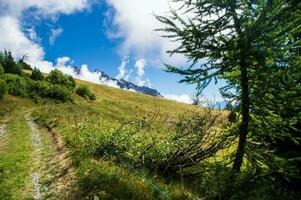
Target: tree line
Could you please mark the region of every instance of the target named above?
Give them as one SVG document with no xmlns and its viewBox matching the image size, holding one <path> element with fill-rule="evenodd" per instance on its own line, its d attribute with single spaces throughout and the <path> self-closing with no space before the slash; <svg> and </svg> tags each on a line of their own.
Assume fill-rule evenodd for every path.
<svg viewBox="0 0 301 200">
<path fill-rule="evenodd" d="M 0 52 L 0 97 L 3 97 L 7 92 L 11 95 L 31 98 L 35 101 L 39 101 L 40 98 L 49 98 L 57 100 L 64 102 L 68 101 L 72 101 L 72 93 L 74 92 L 80 96 L 87 99 L 94 100 L 96 99 L 95 95 L 91 92 L 89 88 L 86 86 L 81 85 L 76 88 L 76 83 L 73 77 L 69 75 L 64 74 L 57 69 L 52 70 L 48 75 L 43 75 L 41 71 L 37 68 L 33 68 L 28 64 L 24 61 L 24 57 L 16 62 L 10 51 Z"/>
</svg>

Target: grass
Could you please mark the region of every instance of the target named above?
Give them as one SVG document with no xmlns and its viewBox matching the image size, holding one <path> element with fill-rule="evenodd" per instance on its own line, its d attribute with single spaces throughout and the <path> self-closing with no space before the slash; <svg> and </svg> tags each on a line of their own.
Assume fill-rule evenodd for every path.
<svg viewBox="0 0 301 200">
<path fill-rule="evenodd" d="M 25 199 L 29 197 L 28 194 L 31 189 L 30 182 L 31 182 L 30 171 L 27 169 L 31 169 L 33 160 L 32 159 L 32 153 L 33 149 L 32 147 L 30 131 L 27 125 L 22 116 L 15 115 L 12 121 L 9 122 L 7 126 L 7 133 L 6 144 L 0 152 L 0 199 Z"/>
<path fill-rule="evenodd" d="M 97 128 L 98 124 L 96 123 L 103 119 L 115 126 L 129 119 L 141 119 L 144 117 L 148 120 L 157 114 L 154 124 L 157 128 L 162 128 L 167 121 L 175 120 L 177 116 L 186 112 L 202 112 L 202 110 L 193 106 L 172 101 L 157 97 L 153 97 L 145 95 L 77 80 L 77 85 L 87 85 L 96 96 L 96 100 L 92 101 L 86 100 L 74 94 L 73 97 L 74 101 L 65 103 L 57 103 L 53 100 L 41 99 L 37 105 L 28 99 L 16 97 L 8 96 L 1 100 L 0 109 L 0 119 L 9 118 L 9 128 L 7 140 L 7 144 L 0 154 L 1 157 L 0 166 L 6 170 L 1 174 L 0 191 L 0 199 L 22 199 L 30 196 L 31 185 L 30 174 L 30 170 L 33 168 L 31 155 L 32 151 L 30 130 L 22 117 L 22 111 L 32 110 L 34 116 L 44 121 L 44 125 L 55 129 L 64 140 L 68 147 L 70 152 L 75 151 L 69 144 L 74 141 L 77 126 L 81 124 L 86 124 Z M 75 162 L 76 170 L 75 172 L 80 190 L 78 192 L 83 198 L 86 197 L 105 199 L 166 199 L 166 197 L 158 192 L 150 182 L 163 191 L 171 199 L 190 199 L 194 198 L 192 193 L 189 189 L 182 187 L 179 181 L 167 182 L 154 174 L 147 173 L 142 170 L 138 174 L 123 163 L 118 164 L 105 158 L 96 159 L 87 157 L 81 157 L 79 162 Z M 41 130 L 42 143 L 43 149 L 41 153 L 43 158 L 42 165 L 50 168 L 48 158 L 50 159 L 53 155 L 49 135 L 43 130 Z M 52 184 L 50 179 L 43 176 L 41 182 L 43 185 Z M 51 176 L 56 174 L 55 170 L 49 172 Z M 73 162 L 79 159 L 73 157 Z M 7 171 L 7 169 L 14 169 L 14 171 Z M 19 162 L 20 164 L 16 166 L 13 165 Z"/>
</svg>

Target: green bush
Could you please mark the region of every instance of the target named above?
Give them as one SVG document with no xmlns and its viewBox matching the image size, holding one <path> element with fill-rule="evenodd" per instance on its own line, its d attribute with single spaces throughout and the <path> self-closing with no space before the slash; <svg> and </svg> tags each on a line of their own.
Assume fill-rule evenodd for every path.
<svg viewBox="0 0 301 200">
<path fill-rule="evenodd" d="M 1 63 L 0 64 L 0 75 L 4 73 L 4 69 Z"/>
<path fill-rule="evenodd" d="M 96 100 L 96 97 L 92 92 L 89 97 L 89 99 L 93 101 Z"/>
<path fill-rule="evenodd" d="M 4 80 L 0 80 L 0 98 L 2 98 L 5 94 L 6 96 L 7 90 L 7 85 L 5 81 Z"/>
<path fill-rule="evenodd" d="M 5 74 L 3 77 L 6 82 L 8 86 L 8 90 L 9 94 L 16 96 L 28 97 L 34 99 L 38 99 L 39 97 L 56 99 L 65 102 L 71 100 L 72 100 L 71 95 L 71 91 L 66 87 L 62 85 L 58 85 L 52 84 L 46 81 L 38 81 L 32 80 L 26 77 L 21 77 L 17 75 L 11 74 Z"/>
<path fill-rule="evenodd" d="M 96 96 L 93 94 L 87 86 L 82 85 L 80 86 L 76 89 L 76 94 L 77 94 L 82 97 L 86 99 L 92 100 L 96 100 Z"/>
<path fill-rule="evenodd" d="M 67 101 L 72 100 L 70 90 L 63 86 L 56 86 L 52 85 L 50 91 L 48 95 L 48 97 L 59 100 L 66 102 Z"/>
<path fill-rule="evenodd" d="M 32 73 L 30 77 L 32 80 L 44 80 L 44 77 L 40 70 L 36 68 L 35 67 L 32 71 Z"/>
<path fill-rule="evenodd" d="M 72 90 L 74 89 L 76 85 L 75 81 L 72 76 L 66 75 L 65 76 L 62 72 L 57 69 L 55 69 L 50 72 L 46 79 L 47 81 L 53 84 L 62 85 L 66 87 L 70 90 Z"/>
<path fill-rule="evenodd" d="M 12 95 L 16 96 L 29 97 L 29 86 L 26 78 L 21 77 L 17 77 L 14 82 L 9 83 L 9 93 Z"/>
<path fill-rule="evenodd" d="M 71 93 L 65 86 L 49 84 L 51 83 L 44 81 L 32 81 L 31 79 L 30 83 L 31 82 L 29 87 L 32 94 L 32 95 L 35 94 L 43 98 L 50 98 L 59 100 L 65 102 L 71 100 Z"/>
</svg>

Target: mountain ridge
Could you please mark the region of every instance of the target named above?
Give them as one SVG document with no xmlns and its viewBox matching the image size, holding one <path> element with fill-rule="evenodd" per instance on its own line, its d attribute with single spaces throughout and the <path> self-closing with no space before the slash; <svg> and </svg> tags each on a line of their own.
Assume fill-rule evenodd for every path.
<svg viewBox="0 0 301 200">
<path fill-rule="evenodd" d="M 129 81 L 122 79 L 118 79 L 110 77 L 109 75 L 102 71 L 99 71 L 100 75 L 100 80 L 106 79 L 106 81 L 114 81 L 118 85 L 120 89 L 125 89 L 127 90 L 136 92 L 141 93 L 152 96 L 159 97 L 163 97 L 157 90 L 146 86 L 139 86 Z"/>
</svg>

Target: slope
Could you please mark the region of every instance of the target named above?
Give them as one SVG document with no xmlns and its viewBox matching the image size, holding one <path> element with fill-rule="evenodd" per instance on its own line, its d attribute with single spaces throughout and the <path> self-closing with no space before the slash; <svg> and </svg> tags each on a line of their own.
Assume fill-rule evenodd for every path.
<svg viewBox="0 0 301 200">
<path fill-rule="evenodd" d="M 22 199 L 31 198 L 38 199 L 51 198 L 70 199 L 67 193 L 74 188 L 79 199 L 86 197 L 96 196 L 102 199 L 110 198 L 139 199 L 152 199 L 165 198 L 166 194 L 174 197 L 189 196 L 189 192 L 175 184 L 171 185 L 165 185 L 163 180 L 155 175 L 148 174 L 142 171 L 138 173 L 124 166 L 120 166 L 101 158 L 97 160 L 86 157 L 77 157 L 71 145 L 77 128 L 82 124 L 97 126 L 100 118 L 114 124 L 119 124 L 130 119 L 152 119 L 156 115 L 157 126 L 161 126 L 160 122 L 173 119 L 181 113 L 195 111 L 196 107 L 159 98 L 77 80 L 77 85 L 87 85 L 97 97 L 97 101 L 89 101 L 76 95 L 73 96 L 74 102 L 60 103 L 53 100 L 41 99 L 38 103 L 34 103 L 29 99 L 19 97 L 7 96 L 0 100 L 0 133 L 1 137 L 0 154 L 0 195 L 2 199 Z M 63 164 L 70 161 L 57 162 L 60 157 L 70 157 L 73 163 L 71 167 Z M 57 136 L 63 139 L 63 146 L 58 148 L 56 142 Z M 66 147 L 70 154 L 66 152 L 61 155 L 61 150 Z M 108 187 L 119 183 L 120 188 Z M 59 191 L 66 195 L 62 197 Z M 83 147 L 85 151 L 90 147 Z M 76 182 L 72 181 L 76 176 Z M 62 188 L 65 184 L 68 188 Z M 71 170 L 75 166 L 75 171 Z"/>
</svg>

